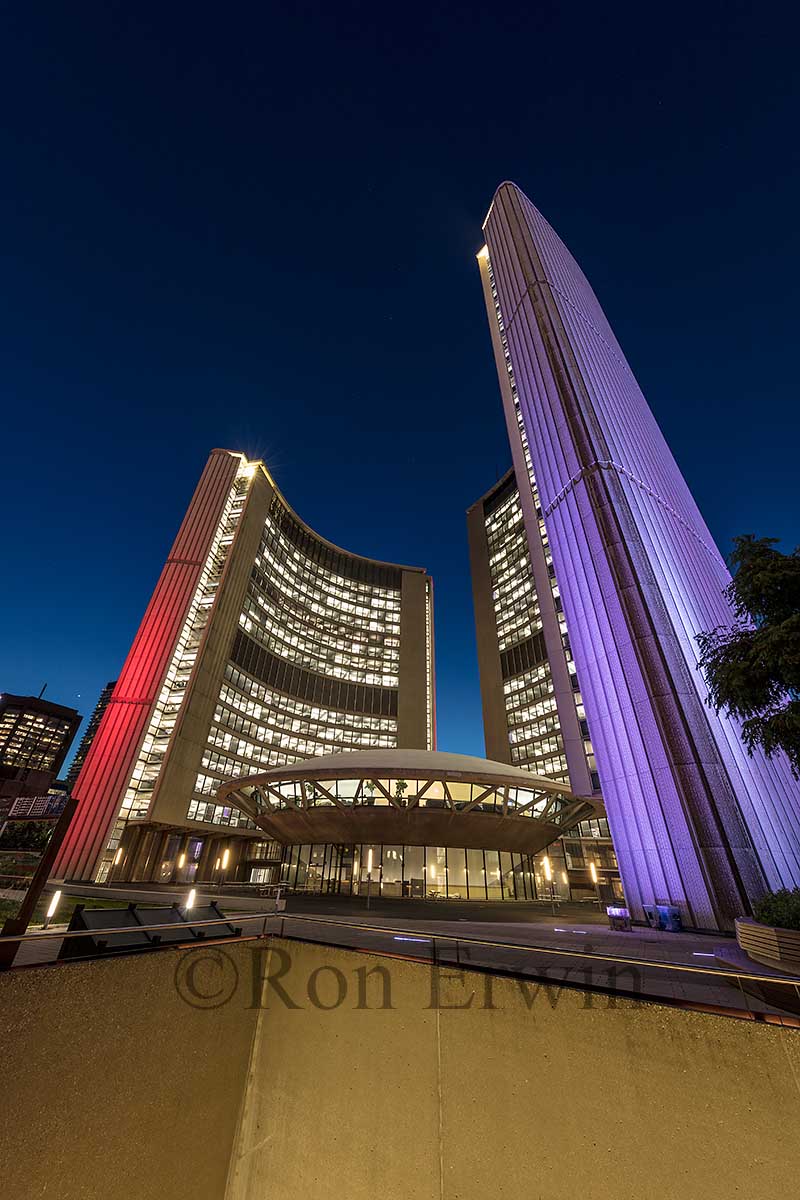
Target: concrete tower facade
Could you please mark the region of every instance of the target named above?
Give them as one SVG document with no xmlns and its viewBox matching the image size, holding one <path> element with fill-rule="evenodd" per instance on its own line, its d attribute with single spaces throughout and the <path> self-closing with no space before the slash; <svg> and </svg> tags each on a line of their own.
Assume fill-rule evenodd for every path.
<svg viewBox="0 0 800 1200">
<path fill-rule="evenodd" d="M 532 476 L 522 494 L 512 468 L 483 496 L 466 511 L 486 752 L 487 757 L 569 785 L 574 794 L 591 797 L 596 810 L 546 850 L 552 869 L 552 889 L 563 899 L 600 897 L 610 902 L 623 899 L 618 867 L 603 806 L 591 737 L 559 588 L 536 487 Z M 548 891 L 543 858 L 534 860 L 543 895 Z"/>
<path fill-rule="evenodd" d="M 54 870 L 60 877 L 106 881 L 190 882 L 218 878 L 224 864 L 227 880 L 242 878 L 276 851 L 235 806 L 215 802 L 218 787 L 232 777 L 336 751 L 404 747 L 431 750 L 435 747 L 432 582 L 423 569 L 381 562 L 344 551 L 311 530 L 288 505 L 263 463 L 228 450 L 212 450 L 74 787 L 78 806 Z"/>
<path fill-rule="evenodd" d="M 545 219 L 516 186 L 506 182 L 497 190 L 484 225 L 485 246 L 478 257 L 517 480 L 522 493 L 535 482 L 561 595 L 609 821 L 628 901 L 639 918 L 644 903 L 667 900 L 679 905 L 686 923 L 702 928 L 726 928 L 766 889 L 800 883 L 800 789 L 783 758 L 747 757 L 737 724 L 707 707 L 705 685 L 697 666 L 696 633 L 730 622 L 733 616 L 723 592 L 730 576 L 598 302 L 580 268 Z"/>
</svg>

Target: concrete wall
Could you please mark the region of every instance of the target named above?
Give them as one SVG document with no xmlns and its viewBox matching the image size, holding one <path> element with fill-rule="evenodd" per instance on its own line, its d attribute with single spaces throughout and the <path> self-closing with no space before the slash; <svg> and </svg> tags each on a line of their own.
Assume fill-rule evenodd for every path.
<svg viewBox="0 0 800 1200">
<path fill-rule="evenodd" d="M 311 946 L 251 943 L 190 952 L 169 952 L 113 962 L 19 971 L 0 976 L 0 1005 L 4 1029 L 6 1109 L 4 1191 L 17 1197 L 97 1198 L 254 1200 L 278 1195 L 465 1200 L 481 1197 L 638 1200 L 746 1195 L 752 1200 L 789 1196 L 800 1171 L 800 1031 L 561 990 L 468 973 L 441 972 L 438 1007 L 430 969 L 418 964 Z M 260 987 L 263 974 L 284 972 L 278 981 L 285 993 Z M 389 980 L 364 973 L 384 967 Z"/>
<path fill-rule="evenodd" d="M 210 1011 L 185 1003 L 176 984 L 185 955 L 167 951 L 104 961 L 27 968 L 0 973 L 0 1028 L 2 1032 L 0 1171 L 3 1195 L 16 1200 L 58 1196 L 59 1200 L 219 1200 L 224 1194 L 227 1170 L 257 1015 L 234 1003 Z M 219 974 L 209 950 L 196 950 L 193 992 L 210 994 L 218 987 Z M 247 945 L 224 947 L 232 963 L 244 972 L 249 953 Z"/>
</svg>

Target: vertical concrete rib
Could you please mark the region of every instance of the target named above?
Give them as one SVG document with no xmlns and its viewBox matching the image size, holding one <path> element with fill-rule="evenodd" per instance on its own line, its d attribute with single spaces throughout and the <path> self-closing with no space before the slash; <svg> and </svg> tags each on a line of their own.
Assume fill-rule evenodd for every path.
<svg viewBox="0 0 800 1200">
<path fill-rule="evenodd" d="M 124 665 L 113 694 L 75 787 L 78 809 L 53 871 L 57 876 L 81 878 L 90 875 L 120 807 L 129 776 L 181 628 L 240 463 L 239 457 L 223 450 L 213 451 L 203 472 Z"/>
</svg>

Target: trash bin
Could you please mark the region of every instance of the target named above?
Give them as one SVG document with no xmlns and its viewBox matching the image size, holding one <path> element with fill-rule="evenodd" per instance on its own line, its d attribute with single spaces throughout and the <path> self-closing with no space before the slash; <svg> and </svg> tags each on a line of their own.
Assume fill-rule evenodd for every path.
<svg viewBox="0 0 800 1200">
<path fill-rule="evenodd" d="M 659 921 L 658 928 L 672 932 L 678 932 L 682 931 L 682 922 L 680 912 L 676 905 L 656 905 Z"/>
<path fill-rule="evenodd" d="M 656 929 L 660 929 L 660 922 L 658 909 L 656 905 L 649 905 L 645 904 L 643 906 L 647 922 L 650 927 Z"/>
<path fill-rule="evenodd" d="M 627 907 L 614 905 L 607 906 L 606 910 L 609 921 L 609 928 L 618 931 L 629 931 L 631 928 L 631 920 L 629 911 Z"/>
</svg>

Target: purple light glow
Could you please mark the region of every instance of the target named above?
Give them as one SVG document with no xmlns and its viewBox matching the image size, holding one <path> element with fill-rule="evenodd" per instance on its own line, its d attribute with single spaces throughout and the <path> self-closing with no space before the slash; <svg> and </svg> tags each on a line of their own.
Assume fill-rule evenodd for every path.
<svg viewBox="0 0 800 1200">
<path fill-rule="evenodd" d="M 513 184 L 504 183 L 495 195 L 484 227 L 488 253 L 479 257 L 518 485 L 525 488 L 528 472 L 518 429 L 517 404 L 528 442 L 627 903 L 637 918 L 643 919 L 643 904 L 665 897 L 678 906 L 685 924 L 707 929 L 728 928 L 766 888 L 800 885 L 800 790 L 784 758 L 747 757 L 736 723 L 709 710 L 697 661 L 696 633 L 730 622 L 733 615 L 722 592 L 730 576 L 600 306 L 575 260 L 536 208 Z"/>
</svg>

